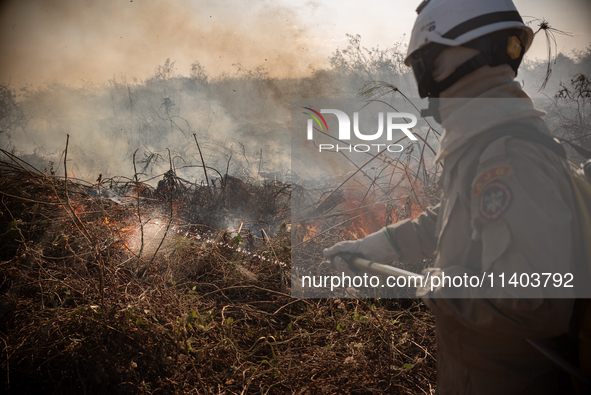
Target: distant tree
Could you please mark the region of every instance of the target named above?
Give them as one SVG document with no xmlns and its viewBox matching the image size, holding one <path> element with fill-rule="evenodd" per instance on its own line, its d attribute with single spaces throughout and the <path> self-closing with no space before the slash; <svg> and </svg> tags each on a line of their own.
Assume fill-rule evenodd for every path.
<svg viewBox="0 0 591 395">
<path fill-rule="evenodd" d="M 361 45 L 361 36 L 346 34 L 349 42 L 348 47 L 342 50 L 337 49 L 330 58 L 330 63 L 333 69 L 346 75 L 353 80 L 354 84 L 358 85 L 371 81 L 384 81 L 397 86 L 400 90 L 404 90 L 410 92 L 412 88 L 412 76 L 409 68 L 404 65 L 405 49 L 401 43 L 396 43 L 391 47 L 384 49 L 378 47 L 372 48 L 366 48 Z M 360 89 L 357 85 L 356 89 Z"/>
<path fill-rule="evenodd" d="M 585 50 L 576 52 L 574 55 L 577 65 L 577 70 L 581 73 L 587 76 L 591 76 L 591 44 Z"/>
<path fill-rule="evenodd" d="M 555 134 L 585 148 L 591 151 L 591 82 L 585 74 L 580 73 L 575 76 L 566 84 L 560 82 L 560 88 L 555 95 L 555 100 L 549 115 L 556 119 Z"/>
<path fill-rule="evenodd" d="M 13 132 L 20 128 L 24 128 L 26 120 L 23 112 L 17 100 L 16 95 L 9 85 L 0 83 L 0 134 L 5 134 L 9 135 Z"/>
<path fill-rule="evenodd" d="M 167 58 L 164 64 L 156 67 L 152 79 L 159 80 L 169 80 L 175 76 L 175 65 L 176 61 L 171 61 L 170 58 Z"/>
<path fill-rule="evenodd" d="M 206 72 L 204 67 L 197 61 L 195 61 L 195 62 L 191 64 L 190 77 L 190 79 L 200 85 L 205 85 L 205 87 L 208 83 L 209 78 Z"/>
</svg>

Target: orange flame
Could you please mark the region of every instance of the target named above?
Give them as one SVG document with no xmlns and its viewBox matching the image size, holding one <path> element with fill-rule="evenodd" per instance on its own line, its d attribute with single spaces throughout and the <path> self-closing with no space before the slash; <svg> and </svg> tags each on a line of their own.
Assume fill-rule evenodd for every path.
<svg viewBox="0 0 591 395">
<path fill-rule="evenodd" d="M 343 200 L 338 204 L 338 208 L 326 214 L 325 217 L 315 222 L 299 225 L 294 233 L 301 237 L 301 242 L 307 241 L 327 231 L 332 227 L 336 227 L 342 239 L 351 240 L 360 239 L 386 226 L 404 219 L 413 219 L 422 213 L 427 206 L 427 196 L 424 189 L 419 181 L 413 177 L 403 173 L 401 178 L 398 167 L 392 169 L 397 171 L 398 175 L 391 174 L 388 179 L 398 179 L 397 183 L 384 188 L 378 193 L 364 184 L 352 184 L 344 189 Z M 333 216 L 338 212 L 341 216 Z M 386 195 L 389 189 L 391 195 Z"/>
</svg>

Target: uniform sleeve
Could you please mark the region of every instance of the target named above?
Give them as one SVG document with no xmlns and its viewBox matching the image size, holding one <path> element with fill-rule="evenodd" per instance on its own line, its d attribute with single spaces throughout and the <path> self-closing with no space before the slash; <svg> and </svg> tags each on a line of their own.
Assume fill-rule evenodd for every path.
<svg viewBox="0 0 591 395">
<path fill-rule="evenodd" d="M 401 254 L 400 261 L 407 262 L 414 261 L 426 258 L 434 258 L 436 253 L 437 241 L 436 233 L 435 231 L 440 204 L 429 208 L 413 220 L 405 220 L 389 226 L 387 228 L 391 238 L 400 250 Z"/>
<path fill-rule="evenodd" d="M 570 186 L 562 168 L 551 163 L 541 147 L 532 150 L 530 143 L 515 139 L 507 141 L 506 155 L 481 163 L 473 183 L 470 197 L 473 237 L 482 244 L 481 264 L 462 262 L 443 269 L 434 269 L 430 274 L 431 278 L 460 277 L 467 279 L 478 278 L 480 286 L 463 283 L 460 287 L 428 284 L 417 292 L 437 314 L 451 315 L 464 325 L 482 331 L 505 335 L 543 338 L 555 336 L 567 331 L 573 306 L 574 288 L 554 285 L 552 277 L 548 283 L 544 273 L 561 277 L 563 285 L 573 271 L 572 216 Z M 518 282 L 516 286 L 508 283 L 512 278 Z"/>
</svg>

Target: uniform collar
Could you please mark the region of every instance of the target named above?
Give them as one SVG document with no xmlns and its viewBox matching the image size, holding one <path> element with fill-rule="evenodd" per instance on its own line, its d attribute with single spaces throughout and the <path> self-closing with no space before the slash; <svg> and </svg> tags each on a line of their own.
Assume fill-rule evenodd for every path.
<svg viewBox="0 0 591 395">
<path fill-rule="evenodd" d="M 451 154 L 466 147 L 477 136 L 488 130 L 503 124 L 527 118 L 544 116 L 545 112 L 535 109 L 532 100 L 522 88 L 518 82 L 513 81 L 496 86 L 474 98 L 441 98 L 440 108 L 442 112 L 444 132 L 441 138 L 439 152 L 436 157 L 436 161 L 440 161 Z"/>
</svg>

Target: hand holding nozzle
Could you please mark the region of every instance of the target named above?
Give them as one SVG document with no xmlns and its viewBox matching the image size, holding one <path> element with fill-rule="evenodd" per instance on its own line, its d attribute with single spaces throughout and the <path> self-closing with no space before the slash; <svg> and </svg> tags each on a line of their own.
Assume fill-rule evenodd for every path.
<svg viewBox="0 0 591 395">
<path fill-rule="evenodd" d="M 402 276 L 407 278 L 414 277 L 419 277 L 423 278 L 424 276 L 420 274 L 408 271 L 402 269 L 368 260 L 360 256 L 347 253 L 341 253 L 335 257 L 347 264 L 347 270 L 351 271 L 351 266 L 361 272 L 368 273 L 376 275 L 380 275 L 398 277 Z M 349 274 L 344 272 L 349 275 L 356 275 L 354 274 Z"/>
<path fill-rule="evenodd" d="M 359 272 L 379 274 L 390 276 L 420 276 L 420 275 L 390 266 L 382 264 L 392 262 L 400 258 L 400 253 L 390 238 L 387 227 L 377 232 L 373 233 L 362 239 L 351 241 L 344 241 L 324 250 L 323 254 L 325 258 L 331 260 L 333 265 L 337 271 L 343 272 L 349 276 L 359 275 Z"/>
<path fill-rule="evenodd" d="M 341 253 L 346 253 L 362 255 L 367 259 L 385 263 L 391 262 L 400 258 L 398 250 L 391 241 L 387 228 L 383 229 L 369 235 L 362 239 L 345 241 L 338 243 L 331 247 L 324 250 L 323 253 L 324 257 L 331 260 L 337 255 Z"/>
</svg>

